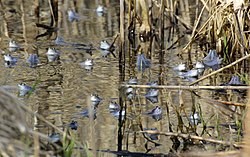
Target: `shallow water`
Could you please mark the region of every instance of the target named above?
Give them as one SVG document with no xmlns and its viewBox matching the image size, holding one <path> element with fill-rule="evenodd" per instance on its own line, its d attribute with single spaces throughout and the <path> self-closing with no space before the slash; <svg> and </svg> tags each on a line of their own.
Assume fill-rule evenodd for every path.
<svg viewBox="0 0 250 157">
<path fill-rule="evenodd" d="M 121 85 L 126 83 L 131 76 L 135 76 L 139 79 L 139 84 L 145 84 L 152 81 L 156 81 L 163 85 L 188 85 L 189 82 L 178 77 L 172 69 L 173 67 L 183 61 L 176 54 L 181 50 L 182 46 L 166 51 L 163 62 L 159 54 L 157 47 L 151 57 L 152 64 L 151 68 L 147 69 L 143 72 L 139 72 L 135 66 L 135 62 L 128 64 L 129 59 L 127 54 L 125 67 L 119 66 L 119 59 L 112 56 L 102 57 L 100 50 L 93 50 L 93 55 L 88 54 L 85 50 L 78 50 L 71 46 L 59 46 L 54 44 L 54 39 L 58 36 L 63 37 L 65 41 L 73 43 L 91 44 L 95 47 L 99 46 L 101 40 L 107 40 L 111 43 L 118 32 L 118 21 L 119 5 L 114 1 L 104 4 L 107 8 L 107 12 L 102 16 L 98 16 L 95 11 L 97 3 L 90 1 L 79 1 L 76 6 L 70 1 L 65 1 L 63 5 L 59 2 L 58 30 L 49 36 L 42 37 L 35 40 L 36 36 L 45 32 L 43 28 L 38 28 L 34 25 L 38 20 L 34 15 L 33 7 L 30 2 L 23 2 L 20 7 L 16 1 L 4 1 L 5 10 L 6 14 L 0 17 L 5 22 L 0 24 L 1 34 L 1 49 L 8 54 L 8 43 L 10 39 L 14 39 L 22 47 L 19 51 L 10 53 L 14 56 L 20 57 L 17 64 L 14 68 L 5 68 L 3 56 L 0 61 L 1 76 L 0 81 L 0 85 L 8 85 L 16 87 L 19 83 L 24 82 L 28 85 L 32 86 L 36 84 L 35 92 L 28 96 L 20 98 L 36 112 L 42 115 L 48 120 L 57 126 L 63 128 L 73 120 L 77 121 L 79 126 L 78 130 L 73 132 L 78 140 L 86 144 L 88 148 L 95 148 L 98 150 L 118 150 L 118 133 L 118 120 L 111 115 L 108 108 L 110 100 L 114 100 L 121 105 L 126 106 L 126 119 L 123 128 L 123 132 L 122 149 L 133 152 L 150 153 L 160 153 L 167 154 L 172 151 L 173 143 L 168 136 L 160 136 L 156 142 L 161 146 L 156 146 L 151 142 L 147 142 L 143 135 L 135 132 L 141 130 L 141 128 L 156 128 L 160 131 L 169 132 L 171 127 L 174 132 L 180 132 L 200 135 L 204 133 L 204 137 L 209 137 L 227 140 L 231 138 L 229 129 L 218 124 L 234 124 L 238 116 L 227 110 L 229 108 L 220 104 L 218 105 L 214 102 L 207 103 L 204 99 L 199 99 L 195 95 L 188 91 L 180 91 L 160 90 L 158 99 L 158 103 L 154 104 L 145 99 L 146 89 L 141 88 L 136 90 L 137 96 L 132 100 L 127 100 L 123 91 Z M 97 109 L 97 118 L 93 121 L 86 117 L 79 116 L 80 112 L 88 108 L 89 101 L 91 93 L 96 93 L 103 99 Z M 231 92 L 226 95 L 218 94 L 212 91 L 197 91 L 198 94 L 205 97 L 238 102 L 245 102 L 239 95 Z M 217 85 L 230 80 L 229 70 L 225 72 L 202 82 L 205 85 Z M 187 145 L 180 139 L 181 143 L 176 152 L 178 152 L 195 149 L 204 150 L 220 150 L 216 146 L 207 144 L 197 148 L 192 145 Z M 196 127 L 194 131 L 188 121 L 188 117 L 194 110 L 199 111 L 202 115 L 204 122 Z M 144 114 L 155 107 L 157 105 L 163 107 L 163 115 L 161 120 L 157 121 L 151 117 Z M 46 56 L 47 48 L 54 47 L 62 53 L 56 62 L 48 62 Z M 38 53 L 40 62 L 37 68 L 30 68 L 26 62 L 29 53 Z M 41 121 L 33 121 L 33 128 L 49 135 L 53 132 L 53 129 L 48 127 Z M 50 15 L 48 9 L 48 3 L 41 6 L 41 16 L 39 23 L 49 24 Z M 74 8 L 78 11 L 80 17 L 78 21 L 69 22 L 67 15 L 67 11 Z M 79 64 L 89 58 L 93 58 L 94 62 L 93 71 L 87 71 Z M 191 63 L 195 63 L 196 59 L 201 60 L 203 55 L 199 53 L 195 53 Z M 188 55 L 184 54 L 184 62 L 188 62 Z M 233 132 L 235 140 L 237 142 L 237 132 Z M 211 69 L 205 71 L 203 75 L 210 73 Z M 101 156 L 110 156 L 110 154 L 102 153 Z M 207 129 L 203 130 L 204 123 L 206 123 Z M 117 47 L 115 53 L 118 56 L 119 51 Z M 180 44 L 186 43 L 185 37 Z M 14 90 L 13 93 L 18 95 L 18 90 Z M 121 73 L 122 69 L 125 69 L 125 73 Z M 15 8 L 16 13 L 12 13 Z"/>
</svg>

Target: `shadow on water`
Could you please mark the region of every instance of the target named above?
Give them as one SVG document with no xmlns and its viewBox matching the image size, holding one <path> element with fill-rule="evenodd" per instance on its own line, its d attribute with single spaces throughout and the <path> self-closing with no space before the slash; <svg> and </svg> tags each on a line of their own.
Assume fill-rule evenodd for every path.
<svg viewBox="0 0 250 157">
<path fill-rule="evenodd" d="M 234 62 L 232 54 L 224 54 L 215 47 L 213 41 L 206 42 L 197 36 L 197 42 L 189 43 L 190 39 L 194 38 L 192 31 L 196 23 L 192 20 L 198 18 L 198 13 L 203 7 L 192 8 L 188 6 L 201 6 L 189 1 L 173 3 L 169 1 L 127 1 L 121 4 L 114 0 L 106 1 L 56 1 L 52 0 L 43 3 L 38 0 L 34 2 L 22 1 L 20 5 L 15 1 L 1 1 L 1 8 L 3 12 L 0 17 L 3 22 L 0 27 L 3 32 L 0 36 L 2 41 L 0 45 L 2 56 L 0 62 L 0 68 L 2 75 L 0 80 L 1 86 L 14 86 L 21 89 L 10 91 L 17 95 L 33 112 L 42 116 L 52 124 L 73 137 L 76 142 L 83 143 L 85 147 L 81 147 L 75 143 L 74 155 L 80 154 L 85 156 L 175 156 L 179 153 L 197 151 L 210 151 L 235 150 L 240 147 L 236 142 L 242 141 L 243 129 L 242 123 L 245 112 L 246 94 L 246 89 L 232 89 L 238 86 L 248 86 L 248 62 L 244 60 L 234 67 L 230 67 L 200 82 L 195 82 L 195 86 L 189 86 L 193 82 L 229 64 Z M 51 140 L 62 141 L 61 145 L 66 143 L 53 127 L 35 116 L 28 121 L 34 130 L 44 134 Z M 224 40 L 224 51 L 228 51 L 229 45 L 229 38 Z M 111 102 L 116 102 L 117 108 L 110 109 Z M 200 17 L 200 22 L 204 23 L 207 17 Z M 188 44 L 192 45 L 183 52 L 183 47 Z M 64 154 L 68 149 L 63 149 Z M 203 14 L 209 14 L 208 10 Z"/>
</svg>

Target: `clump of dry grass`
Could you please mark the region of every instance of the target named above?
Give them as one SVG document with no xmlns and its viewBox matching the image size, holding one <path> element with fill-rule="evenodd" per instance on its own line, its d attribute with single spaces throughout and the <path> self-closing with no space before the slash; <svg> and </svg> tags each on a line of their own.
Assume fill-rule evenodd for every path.
<svg viewBox="0 0 250 157">
<path fill-rule="evenodd" d="M 3 89 L 0 89 L 0 107 L 1 111 L 0 116 L 0 156 L 19 156 L 32 155 L 36 154 L 38 156 L 42 154 L 46 154 L 51 155 L 55 153 L 46 151 L 53 148 L 47 145 L 47 140 L 41 140 L 47 138 L 47 136 L 37 132 L 34 132 L 31 127 L 29 121 L 33 117 L 34 113 L 30 111 L 28 107 L 21 102 L 17 97 L 8 92 Z"/>
<path fill-rule="evenodd" d="M 242 0 L 237 1 L 229 0 L 218 0 L 214 1 L 208 1 L 205 3 L 203 3 L 205 9 L 201 11 L 199 17 L 206 16 L 208 17 L 204 23 L 199 27 L 197 26 L 202 22 L 198 20 L 194 25 L 198 27 L 194 27 L 192 36 L 190 41 L 184 48 L 184 50 L 191 48 L 193 43 L 198 43 L 204 50 L 211 49 L 215 49 L 220 53 L 224 55 L 228 62 L 231 62 L 238 58 L 246 55 L 249 50 L 249 13 L 250 13 L 249 9 L 249 5 Z"/>
<path fill-rule="evenodd" d="M 88 153 L 87 149 L 79 142 L 75 140 L 67 129 L 63 130 L 54 125 L 39 114 L 30 110 L 28 106 L 24 104 L 15 96 L 8 92 L 2 88 L 0 88 L 0 107 L 1 111 L 0 116 L 0 156 L 6 157 L 11 156 L 31 156 L 29 155 L 39 156 L 44 155 L 49 156 L 53 156 L 57 155 L 62 156 L 71 156 L 75 146 L 82 148 Z M 34 131 L 32 125 L 32 120 L 34 116 L 39 120 L 44 122 L 48 126 L 54 129 L 58 133 L 64 137 L 61 140 L 53 143 L 50 138 L 46 135 L 40 132 Z"/>
<path fill-rule="evenodd" d="M 24 155 L 23 153 L 28 151 L 29 150 L 25 150 L 24 143 L 26 141 L 26 137 L 24 136 L 27 132 L 28 125 L 26 119 L 26 115 L 24 109 L 20 106 L 24 105 L 20 103 L 16 97 L 9 93 L 1 89 L 0 92 L 0 105 L 1 109 L 0 120 L 0 151 L 3 156 L 10 154 L 14 155 L 15 154 L 20 154 Z M 20 142 L 21 138 L 23 138 L 23 142 Z"/>
</svg>

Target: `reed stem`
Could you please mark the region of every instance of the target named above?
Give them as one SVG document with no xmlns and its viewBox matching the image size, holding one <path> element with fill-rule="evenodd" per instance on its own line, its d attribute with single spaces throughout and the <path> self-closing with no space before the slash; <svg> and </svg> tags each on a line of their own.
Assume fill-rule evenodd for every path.
<svg viewBox="0 0 250 157">
<path fill-rule="evenodd" d="M 165 85 L 154 86 L 146 85 L 122 85 L 122 87 L 126 87 L 141 88 L 149 88 L 162 89 L 179 90 L 217 90 L 221 89 L 230 90 L 237 89 L 241 90 L 246 89 L 250 89 L 250 86 L 186 86 L 178 85 L 180 86 L 176 85 L 177 86 L 169 85 L 171 86 Z"/>
</svg>

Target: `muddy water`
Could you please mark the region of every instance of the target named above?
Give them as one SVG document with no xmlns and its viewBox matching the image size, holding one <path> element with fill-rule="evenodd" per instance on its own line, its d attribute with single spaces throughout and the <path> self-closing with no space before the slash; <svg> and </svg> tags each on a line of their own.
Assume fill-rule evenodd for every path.
<svg viewBox="0 0 250 157">
<path fill-rule="evenodd" d="M 19 57 L 17 65 L 12 68 L 5 68 L 2 56 L 0 62 L 1 73 L 0 84 L 16 87 L 12 92 L 18 95 L 17 84 L 23 82 L 31 86 L 36 84 L 36 90 L 30 96 L 20 97 L 33 111 L 38 113 L 57 126 L 63 129 L 73 120 L 78 121 L 78 130 L 71 132 L 76 135 L 76 139 L 87 145 L 88 148 L 94 148 L 100 150 L 118 150 L 118 143 L 122 143 L 122 149 L 134 152 L 162 153 L 166 154 L 175 149 L 170 137 L 161 136 L 154 142 L 147 142 L 146 138 L 140 133 L 134 133 L 144 128 L 156 128 L 160 131 L 169 132 L 170 128 L 175 132 L 189 133 L 226 140 L 230 140 L 230 131 L 228 127 L 224 127 L 218 124 L 234 124 L 237 117 L 232 112 L 228 112 L 228 107 L 217 105 L 213 102 L 208 103 L 202 99 L 198 99 L 195 95 L 188 91 L 181 91 L 159 90 L 159 103 L 152 103 L 144 98 L 146 89 L 136 89 L 137 96 L 131 100 L 126 99 L 120 87 L 132 76 L 136 76 L 141 84 L 145 84 L 151 81 L 157 81 L 164 85 L 187 85 L 189 82 L 178 77 L 172 68 L 181 62 L 189 62 L 188 55 L 184 54 L 184 61 L 180 59 L 177 54 L 188 39 L 188 34 L 176 48 L 165 51 L 163 63 L 157 47 L 151 57 L 152 65 L 150 69 L 146 69 L 143 73 L 138 71 L 134 63 L 127 64 L 123 67 L 119 66 L 118 47 L 115 52 L 117 59 L 112 56 L 102 57 L 100 50 L 93 50 L 92 56 L 85 51 L 77 49 L 72 46 L 61 46 L 55 45 L 54 40 L 57 36 L 63 37 L 68 43 L 79 43 L 99 47 L 101 41 L 105 39 L 112 42 L 118 31 L 119 17 L 119 4 L 112 1 L 105 3 L 107 10 L 103 16 L 99 16 L 95 11 L 98 5 L 93 1 L 79 1 L 74 5 L 71 1 L 59 2 L 58 22 L 56 24 L 57 32 L 35 39 L 38 34 L 44 34 L 45 29 L 36 27 L 36 23 L 50 25 L 49 8 L 45 1 L 40 7 L 40 18 L 35 17 L 34 9 L 36 6 L 29 2 L 25 2 L 18 5 L 16 1 L 3 1 L 4 12 L 1 16 L 2 23 L 0 24 L 1 34 L 1 49 L 8 54 L 8 43 L 11 38 L 21 45 L 21 49 L 16 52 L 10 52 L 14 56 Z M 114 100 L 121 105 L 126 106 L 126 119 L 122 129 L 123 141 L 118 141 L 118 120 L 110 114 L 108 107 L 110 100 Z M 94 121 L 80 115 L 83 110 L 88 108 L 89 98 L 92 93 L 96 93 L 103 99 L 97 109 L 97 117 Z M 197 91 L 201 96 L 223 100 L 244 101 L 234 93 L 226 95 L 217 95 L 212 91 Z M 221 149 L 211 145 L 200 145 L 196 146 L 190 145 L 186 146 L 180 138 L 181 143 L 177 150 L 179 152 L 183 150 L 213 150 Z M 188 121 L 188 116 L 195 110 L 202 114 L 204 122 L 196 127 L 194 131 Z M 157 105 L 163 107 L 163 118 L 158 121 L 143 114 L 152 109 Z M 229 81 L 231 76 L 223 74 L 201 82 L 205 85 L 214 85 Z M 55 48 L 61 52 L 59 60 L 52 62 L 48 62 L 46 53 L 48 47 Z M 37 130 L 50 135 L 54 130 L 40 121 L 32 121 L 32 126 Z M 29 68 L 26 60 L 30 53 L 38 53 L 40 62 L 37 68 Z M 94 68 L 90 71 L 85 69 L 79 64 L 89 58 L 94 60 Z M 69 22 L 67 12 L 71 9 L 77 10 L 79 17 L 78 21 Z M 202 58 L 203 54 L 193 53 L 191 64 Z M 232 132 L 233 136 L 237 142 L 237 133 Z M 205 74 L 211 73 L 211 69 L 205 71 Z M 205 123 L 208 128 L 204 131 L 203 127 Z M 126 54 L 126 63 L 130 61 Z M 125 73 L 121 73 L 121 69 L 125 69 Z M 104 153 L 103 156 L 111 156 Z"/>
</svg>

